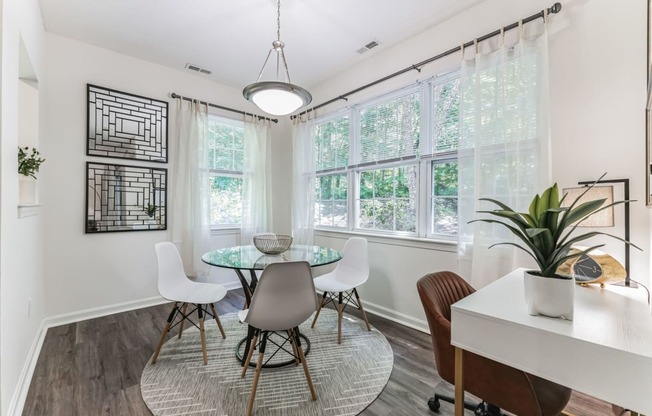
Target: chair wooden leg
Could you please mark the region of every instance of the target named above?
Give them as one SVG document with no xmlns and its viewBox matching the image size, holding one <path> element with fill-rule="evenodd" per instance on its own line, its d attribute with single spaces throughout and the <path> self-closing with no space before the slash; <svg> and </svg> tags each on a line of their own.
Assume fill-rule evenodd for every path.
<svg viewBox="0 0 652 416">
<path fill-rule="evenodd" d="M 321 301 L 319 303 L 318 308 L 316 312 L 315 316 L 312 323 L 311 328 L 314 328 L 315 325 L 318 317 L 320 313 L 321 309 L 328 292 L 324 291 L 322 297 Z"/>
<path fill-rule="evenodd" d="M 366 325 L 368 331 L 371 331 L 370 325 L 369 323 L 361 301 L 357 291 L 354 287 L 353 291 L 355 295 L 357 303 L 361 312 L 364 321 Z"/>
<path fill-rule="evenodd" d="M 215 309 L 214 304 L 211 303 L 210 306 L 213 316 L 217 324 L 223 339 L 226 339 L 225 332 L 222 325 L 217 313 Z"/>
<path fill-rule="evenodd" d="M 165 340 L 165 336 L 169 331 L 171 324 L 175 316 L 176 312 L 178 308 L 178 302 L 175 302 L 172 310 L 169 315 L 161 335 L 151 362 L 152 365 L 156 363 L 158 357 L 162 346 Z"/>
<path fill-rule="evenodd" d="M 314 402 L 316 399 L 316 393 L 311 378 L 305 357 L 302 346 L 301 345 L 298 326 L 293 332 L 297 350 L 298 350 L 300 359 L 311 395 L 311 398 Z"/>
<path fill-rule="evenodd" d="M 268 333 L 264 331 L 262 335 L 262 340 L 258 357 L 258 360 L 254 377 L 252 384 L 249 401 L 247 407 L 246 412 L 246 416 L 251 416 L 252 411 L 256 393 L 257 386 L 260 376 L 260 374 L 264 358 L 264 352 L 266 344 Z"/>
<path fill-rule="evenodd" d="M 343 307 L 343 303 L 342 305 L 343 300 L 343 296 L 342 292 L 339 292 L 339 296 L 337 308 L 338 308 L 338 344 L 341 344 L 342 323 Z"/>
<path fill-rule="evenodd" d="M 253 352 L 257 343 L 258 337 L 258 331 L 256 330 L 254 334 L 253 339 L 250 344 L 249 347 L 247 355 L 245 359 L 243 369 L 241 374 L 241 378 L 244 378 L 245 376 L 253 355 Z"/>
<path fill-rule="evenodd" d="M 180 339 L 182 337 L 183 329 L 185 321 L 185 318 L 184 318 L 187 312 L 188 304 L 184 302 L 182 306 L 183 308 L 181 312 L 182 316 L 182 319 L 180 323 L 179 324 L 179 329 L 178 338 Z"/>
<path fill-rule="evenodd" d="M 198 309 L 198 314 L 200 331 L 202 351 L 203 355 L 203 364 L 206 365 L 207 363 L 207 355 L 206 342 L 204 326 L 204 322 L 203 305 L 199 304 L 197 305 Z"/>
<path fill-rule="evenodd" d="M 293 330 L 288 330 L 286 332 L 290 341 L 290 343 L 292 347 L 293 353 L 295 360 L 295 365 L 296 367 L 299 363 L 298 353 L 294 340 Z"/>
</svg>

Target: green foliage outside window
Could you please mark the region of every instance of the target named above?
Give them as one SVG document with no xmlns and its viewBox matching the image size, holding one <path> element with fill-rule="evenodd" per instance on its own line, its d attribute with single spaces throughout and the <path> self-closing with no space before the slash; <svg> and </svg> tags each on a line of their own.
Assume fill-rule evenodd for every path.
<svg viewBox="0 0 652 416">
<path fill-rule="evenodd" d="M 410 232 L 416 231 L 416 194 L 417 190 L 416 175 L 416 166 L 405 166 L 360 172 L 359 228 L 393 231 Z"/>
<path fill-rule="evenodd" d="M 230 225 L 236 225 L 241 223 L 242 199 L 243 181 L 242 177 L 216 176 L 211 178 L 211 221 L 213 224 Z"/>
</svg>

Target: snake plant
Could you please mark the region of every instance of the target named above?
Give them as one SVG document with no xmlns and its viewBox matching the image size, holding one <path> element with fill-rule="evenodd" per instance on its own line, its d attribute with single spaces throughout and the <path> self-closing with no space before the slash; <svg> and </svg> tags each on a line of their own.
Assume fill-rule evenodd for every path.
<svg viewBox="0 0 652 416">
<path fill-rule="evenodd" d="M 641 249 L 623 238 L 602 232 L 592 231 L 581 234 L 574 234 L 577 228 L 586 218 L 595 213 L 616 205 L 632 202 L 623 200 L 604 205 L 607 199 L 599 199 L 581 203 L 577 203 L 604 175 L 592 184 L 568 206 L 562 206 L 567 194 L 559 198 L 559 190 L 556 183 L 541 194 L 534 197 L 527 213 L 518 212 L 501 202 L 494 199 L 484 198 L 479 200 L 494 203 L 499 209 L 484 211 L 477 211 L 477 213 L 490 215 L 499 219 L 481 218 L 469 222 L 480 222 L 500 224 L 508 229 L 515 235 L 520 242 L 500 242 L 489 246 L 508 245 L 513 246 L 525 252 L 535 260 L 540 269 L 539 274 L 545 277 L 565 278 L 556 274 L 557 268 L 564 263 L 605 245 L 598 244 L 579 251 L 570 252 L 570 248 L 577 243 L 599 235 L 604 235 L 619 240 L 636 248 Z"/>
</svg>

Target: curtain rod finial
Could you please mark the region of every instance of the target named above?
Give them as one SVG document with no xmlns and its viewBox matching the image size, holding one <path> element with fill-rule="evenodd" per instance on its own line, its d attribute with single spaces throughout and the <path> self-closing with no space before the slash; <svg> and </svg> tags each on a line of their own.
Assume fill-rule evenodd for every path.
<svg viewBox="0 0 652 416">
<path fill-rule="evenodd" d="M 556 2 L 548 9 L 548 13 L 551 14 L 555 14 L 561 11 L 562 7 L 561 3 L 557 2 Z"/>
</svg>

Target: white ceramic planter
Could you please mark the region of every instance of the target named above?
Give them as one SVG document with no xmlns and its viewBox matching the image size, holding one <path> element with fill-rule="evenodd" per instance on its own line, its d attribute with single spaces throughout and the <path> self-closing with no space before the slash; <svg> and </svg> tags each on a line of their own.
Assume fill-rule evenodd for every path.
<svg viewBox="0 0 652 416">
<path fill-rule="evenodd" d="M 37 189 L 36 180 L 32 177 L 20 175 L 19 178 L 19 204 L 33 204 L 37 203 Z"/>
<path fill-rule="evenodd" d="M 574 279 L 566 279 L 543 277 L 533 274 L 529 271 L 524 271 L 524 280 L 525 298 L 529 315 L 541 315 L 569 320 L 573 320 L 574 300 L 574 290 L 575 286 Z"/>
</svg>

